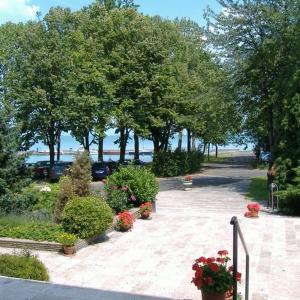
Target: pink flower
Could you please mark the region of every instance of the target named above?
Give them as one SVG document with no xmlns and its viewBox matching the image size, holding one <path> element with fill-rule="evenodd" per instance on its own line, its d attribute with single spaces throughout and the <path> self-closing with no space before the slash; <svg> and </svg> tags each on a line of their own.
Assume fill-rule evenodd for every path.
<svg viewBox="0 0 300 300">
<path fill-rule="evenodd" d="M 130 198 L 131 200 L 132 201 L 136 201 L 136 197 L 133 195 L 132 194 Z"/>
</svg>

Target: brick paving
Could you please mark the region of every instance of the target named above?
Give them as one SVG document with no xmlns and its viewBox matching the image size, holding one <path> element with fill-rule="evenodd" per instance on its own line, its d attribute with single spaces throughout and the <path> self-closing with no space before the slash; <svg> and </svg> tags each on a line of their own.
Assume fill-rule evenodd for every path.
<svg viewBox="0 0 300 300">
<path fill-rule="evenodd" d="M 262 175 L 266 171 L 250 170 L 239 160 L 223 164 L 210 165 L 204 171 L 194 176 L 194 186 L 192 191 L 183 191 L 180 178 L 161 180 L 161 190 L 158 196 L 157 212 L 150 221 L 137 220 L 132 231 L 125 233 L 112 232 L 108 241 L 82 249 L 73 257 L 66 257 L 59 254 L 47 252 L 35 252 L 48 268 L 52 283 L 82 287 L 82 291 L 51 285 L 51 289 L 35 288 L 37 294 L 26 298 L 24 294 L 11 299 L 6 291 L 13 283 L 3 284 L 4 279 L 0 280 L 0 300 L 34 299 L 163 299 L 163 297 L 173 299 L 201 299 L 200 293 L 190 282 L 193 274 L 191 267 L 194 259 L 202 255 L 212 256 L 220 249 L 228 249 L 232 254 L 232 227 L 229 223 L 233 215 L 238 216 L 250 254 L 250 300 L 293 300 L 300 299 L 300 260 L 298 256 L 300 249 L 300 218 L 285 217 L 261 212 L 259 219 L 245 219 L 243 215 L 247 203 L 244 194 L 252 177 Z M 240 246 L 239 268 L 245 274 L 244 265 L 245 261 L 242 247 Z M 243 293 L 244 281 L 238 288 Z M 26 287 L 23 280 L 19 287 Z M 3 247 L 0 252 L 8 252 Z M 97 294 L 95 290 L 102 290 Z M 85 296 L 90 291 L 90 296 Z M 72 291 L 73 297 L 69 296 Z"/>
</svg>

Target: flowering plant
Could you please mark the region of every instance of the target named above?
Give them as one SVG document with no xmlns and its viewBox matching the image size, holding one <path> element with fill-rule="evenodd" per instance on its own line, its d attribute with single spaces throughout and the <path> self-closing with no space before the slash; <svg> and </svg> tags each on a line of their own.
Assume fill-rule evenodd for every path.
<svg viewBox="0 0 300 300">
<path fill-rule="evenodd" d="M 77 241 L 77 236 L 73 234 L 67 233 L 63 233 L 59 234 L 57 238 L 58 242 L 62 244 L 64 246 L 70 246 L 68 247 L 74 246 L 76 241 Z"/>
<path fill-rule="evenodd" d="M 184 181 L 192 181 L 192 177 L 193 176 L 189 175 L 184 177 Z"/>
<path fill-rule="evenodd" d="M 124 211 L 118 214 L 117 226 L 117 230 L 118 229 L 122 231 L 126 231 L 130 229 L 133 225 L 134 218 L 133 217 L 128 211 Z"/>
<path fill-rule="evenodd" d="M 140 210 L 141 216 L 144 220 L 145 219 L 149 217 L 152 210 L 152 203 L 150 202 L 146 202 L 144 203 L 140 206 Z"/>
<path fill-rule="evenodd" d="M 248 212 L 247 210 L 244 215 L 246 217 L 257 217 L 258 213 L 260 209 L 260 205 L 256 202 L 252 202 L 247 205 Z"/>
<path fill-rule="evenodd" d="M 219 250 L 217 258 L 213 257 L 206 258 L 202 256 L 196 260 L 192 267 L 195 272 L 195 275 L 192 280 L 196 287 L 204 292 L 209 293 L 218 293 L 220 294 L 225 293 L 231 290 L 233 285 L 233 278 L 232 271 L 233 271 L 232 267 L 227 267 L 227 264 L 230 259 L 228 256 L 228 250 Z M 241 275 L 240 273 L 237 273 L 237 280 L 240 281 Z"/>
</svg>

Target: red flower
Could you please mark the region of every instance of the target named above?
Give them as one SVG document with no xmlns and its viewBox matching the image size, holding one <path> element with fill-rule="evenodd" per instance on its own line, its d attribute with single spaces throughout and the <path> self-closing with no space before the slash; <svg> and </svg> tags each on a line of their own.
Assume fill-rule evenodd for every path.
<svg viewBox="0 0 300 300">
<path fill-rule="evenodd" d="M 209 264 L 215 262 L 215 258 L 213 257 L 209 257 L 211 258 L 207 258 L 206 263 Z"/>
<path fill-rule="evenodd" d="M 223 256 L 227 256 L 228 255 L 228 251 L 226 250 L 220 250 L 219 252 L 218 250 L 218 255 Z"/>
<path fill-rule="evenodd" d="M 240 272 L 237 272 L 236 275 L 236 280 L 240 282 L 241 280 L 241 276 L 242 276 Z"/>
<path fill-rule="evenodd" d="M 229 266 L 231 267 L 228 267 L 228 271 L 231 272 L 233 272 L 233 266 Z"/>
<path fill-rule="evenodd" d="M 213 281 L 212 277 L 208 276 L 210 277 L 204 278 L 204 280 L 205 284 L 210 285 L 211 285 Z"/>
<path fill-rule="evenodd" d="M 218 262 L 222 264 L 226 261 L 222 258 L 219 257 L 215 260 Z"/>
<path fill-rule="evenodd" d="M 215 263 L 211 263 L 210 265 L 209 263 L 209 267 L 213 272 L 217 273 L 219 270 L 219 266 Z"/>
<path fill-rule="evenodd" d="M 202 279 L 200 277 L 196 277 L 194 278 L 193 278 L 191 282 L 195 284 L 195 285 L 199 290 L 201 288 L 203 283 L 202 284 Z"/>
<path fill-rule="evenodd" d="M 207 263 L 207 259 L 204 257 L 202 256 L 196 260 L 196 262 L 201 263 L 207 264 L 205 263 Z"/>
</svg>

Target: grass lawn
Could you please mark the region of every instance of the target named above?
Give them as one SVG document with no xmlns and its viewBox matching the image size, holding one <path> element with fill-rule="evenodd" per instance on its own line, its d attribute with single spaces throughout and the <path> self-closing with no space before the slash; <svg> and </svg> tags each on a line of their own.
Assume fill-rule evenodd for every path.
<svg viewBox="0 0 300 300">
<path fill-rule="evenodd" d="M 267 179 L 265 176 L 263 177 L 256 177 L 251 179 L 251 181 L 248 192 L 246 195 L 247 198 L 254 201 L 267 200 L 268 198 Z"/>
</svg>

